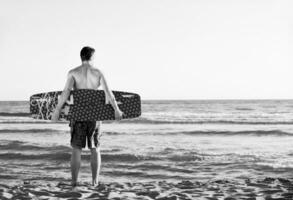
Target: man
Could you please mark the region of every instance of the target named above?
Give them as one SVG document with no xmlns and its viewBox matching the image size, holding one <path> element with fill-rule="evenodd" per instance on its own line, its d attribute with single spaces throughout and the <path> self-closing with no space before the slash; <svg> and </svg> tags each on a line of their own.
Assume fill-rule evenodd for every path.
<svg viewBox="0 0 293 200">
<path fill-rule="evenodd" d="M 93 67 L 94 54 L 95 50 L 90 47 L 83 47 L 80 53 L 80 55 L 82 62 L 81 66 L 76 67 L 68 72 L 67 79 L 65 86 L 52 117 L 52 122 L 57 122 L 59 117 L 61 108 L 68 98 L 70 94 L 71 89 L 98 89 L 101 85 L 105 92 L 106 100 L 106 104 L 109 100 L 115 111 L 115 119 L 118 120 L 122 119 L 123 114 L 117 105 L 117 103 L 113 94 L 109 88 L 106 80 L 102 72 L 98 69 Z M 92 181 L 92 185 L 95 186 L 98 184 L 98 178 L 100 170 L 101 159 L 100 152 L 100 141 L 99 141 L 101 134 L 101 122 L 91 121 L 71 121 L 69 125 L 71 130 L 71 144 L 72 148 L 71 165 L 72 181 L 72 185 L 74 188 L 77 184 L 78 173 L 79 171 L 81 159 L 81 153 L 83 147 L 84 149 L 87 141 L 87 145 L 91 152 L 91 159 Z"/>
</svg>

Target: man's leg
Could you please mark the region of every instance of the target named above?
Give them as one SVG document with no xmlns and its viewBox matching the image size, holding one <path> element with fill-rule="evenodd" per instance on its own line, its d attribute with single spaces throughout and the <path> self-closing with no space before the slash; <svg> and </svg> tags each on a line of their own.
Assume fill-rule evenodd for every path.
<svg viewBox="0 0 293 200">
<path fill-rule="evenodd" d="M 98 185 L 98 181 L 100 170 L 101 161 L 100 148 L 98 147 L 96 148 L 91 148 L 91 162 L 92 178 L 92 184 L 93 186 Z"/>
<path fill-rule="evenodd" d="M 77 182 L 78 175 L 80 167 L 81 159 L 81 149 L 73 147 L 72 151 L 71 162 L 71 166 L 72 182 L 72 186 L 76 186 Z"/>
</svg>

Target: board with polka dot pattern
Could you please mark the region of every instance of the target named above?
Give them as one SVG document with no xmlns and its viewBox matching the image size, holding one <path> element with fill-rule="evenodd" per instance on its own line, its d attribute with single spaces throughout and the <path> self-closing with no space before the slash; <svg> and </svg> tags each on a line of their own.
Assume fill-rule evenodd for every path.
<svg viewBox="0 0 293 200">
<path fill-rule="evenodd" d="M 97 121 L 114 120 L 115 118 L 114 109 L 110 103 L 106 104 L 105 93 L 103 90 L 80 89 L 78 90 L 72 90 L 68 99 L 62 108 L 60 115 L 60 120 L 63 121 L 67 120 L 68 121 L 74 120 L 77 121 Z M 41 93 L 30 96 L 30 112 L 32 117 L 36 119 L 46 120 L 50 120 L 53 112 L 55 108 L 58 103 L 58 99 L 63 91 L 52 91 L 54 92 Z M 124 114 L 123 119 L 135 118 L 141 116 L 141 103 L 140 96 L 134 93 L 119 91 L 112 91 L 114 95 L 118 105 L 120 109 Z"/>
</svg>

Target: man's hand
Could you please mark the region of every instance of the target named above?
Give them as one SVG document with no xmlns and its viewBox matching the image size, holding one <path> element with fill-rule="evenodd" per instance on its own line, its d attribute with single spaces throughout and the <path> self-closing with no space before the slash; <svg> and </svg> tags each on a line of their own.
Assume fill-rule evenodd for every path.
<svg viewBox="0 0 293 200">
<path fill-rule="evenodd" d="M 119 109 L 118 109 L 116 110 L 115 111 L 115 119 L 117 120 L 121 120 L 124 113 Z"/>
<path fill-rule="evenodd" d="M 55 109 L 55 110 L 52 115 L 51 120 L 51 122 L 58 122 L 60 113 L 60 110 L 59 109 Z"/>
</svg>

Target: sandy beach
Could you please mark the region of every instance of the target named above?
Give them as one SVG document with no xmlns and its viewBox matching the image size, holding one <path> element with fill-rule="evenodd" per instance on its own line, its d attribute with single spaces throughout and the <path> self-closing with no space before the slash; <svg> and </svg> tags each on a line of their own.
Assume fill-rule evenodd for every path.
<svg viewBox="0 0 293 200">
<path fill-rule="evenodd" d="M 228 180 L 230 179 L 215 180 L 203 182 L 204 181 L 190 181 L 172 182 L 162 181 L 140 182 L 133 183 L 129 182 L 121 183 L 116 182 L 106 183 L 101 183 L 96 188 L 87 183 L 82 183 L 77 187 L 72 189 L 69 183 L 64 182 L 54 183 L 48 183 L 37 181 L 33 182 L 25 181 L 21 184 L 11 186 L 3 184 L 0 184 L 0 198 L 4 200 L 9 199 L 40 199 L 44 200 L 63 199 L 99 199 L 103 200 L 110 199 L 116 200 L 121 199 L 154 200 L 188 200 L 197 199 L 218 200 L 222 199 L 229 200 L 236 199 L 264 200 L 273 199 L 293 199 L 293 185 L 292 180 L 280 178 L 268 178 L 258 180 L 246 179 L 242 181 Z"/>
</svg>

